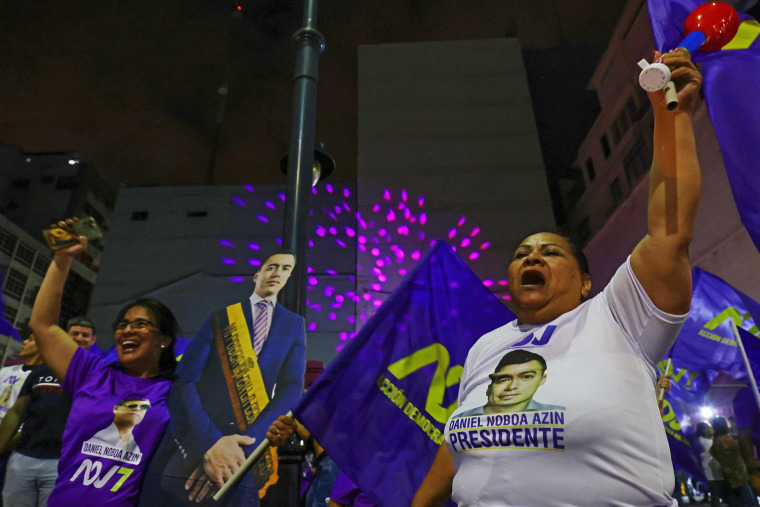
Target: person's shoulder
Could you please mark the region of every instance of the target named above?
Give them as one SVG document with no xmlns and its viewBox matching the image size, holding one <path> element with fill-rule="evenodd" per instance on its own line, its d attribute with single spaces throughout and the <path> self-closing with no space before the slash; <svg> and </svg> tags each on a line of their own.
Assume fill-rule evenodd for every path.
<svg viewBox="0 0 760 507">
<path fill-rule="evenodd" d="M 49 373 L 52 374 L 52 373 L 48 367 L 45 363 L 43 363 L 36 365 L 32 366 L 29 370 L 29 374 L 30 376 L 35 375 L 41 375 Z"/>
<path fill-rule="evenodd" d="M 306 319 L 302 316 L 297 313 L 290 310 L 284 306 L 282 304 L 278 303 L 275 308 L 275 313 L 279 313 L 284 316 L 291 319 L 302 321 Z"/>
<path fill-rule="evenodd" d="M 513 320 L 505 324 L 482 335 L 472 346 L 469 352 L 470 354 L 482 352 L 487 352 L 494 347 L 500 348 L 504 342 L 510 339 L 515 333 L 519 333 L 519 329 L 517 326 L 517 320 Z"/>
<path fill-rule="evenodd" d="M 20 364 L 16 364 L 7 366 L 0 368 L 0 376 L 8 374 L 12 374 L 19 371 L 23 368 L 24 364 L 22 363 L 18 363 Z"/>
</svg>

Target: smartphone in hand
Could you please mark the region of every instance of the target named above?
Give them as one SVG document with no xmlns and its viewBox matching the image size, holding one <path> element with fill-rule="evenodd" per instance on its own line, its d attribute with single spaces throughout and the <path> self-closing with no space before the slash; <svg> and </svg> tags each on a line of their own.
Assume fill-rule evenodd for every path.
<svg viewBox="0 0 760 507">
<path fill-rule="evenodd" d="M 48 246 L 53 250 L 57 250 L 78 244 L 78 237 L 83 236 L 92 241 L 102 238 L 102 233 L 93 217 L 85 217 L 74 222 L 70 226 L 62 227 L 58 226 L 43 230 L 42 233 Z"/>
</svg>

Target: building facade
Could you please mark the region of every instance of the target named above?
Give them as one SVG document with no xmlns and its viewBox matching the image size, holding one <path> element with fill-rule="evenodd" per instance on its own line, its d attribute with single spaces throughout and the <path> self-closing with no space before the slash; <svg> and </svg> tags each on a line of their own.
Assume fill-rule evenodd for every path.
<svg viewBox="0 0 760 507">
<path fill-rule="evenodd" d="M 601 289 L 646 232 L 646 206 L 648 195 L 648 173 L 652 158 L 653 115 L 646 95 L 638 84 L 639 69 L 635 63 L 644 58 L 651 60 L 654 43 L 645 0 L 632 0 L 627 3 L 605 53 L 588 86 L 597 92 L 601 106 L 601 112 L 579 150 L 575 165 L 575 179 L 563 181 L 563 194 L 568 217 L 567 228 L 581 238 L 591 266 L 596 291 Z M 694 238 L 690 251 L 691 263 L 718 276 L 756 300 L 760 300 L 760 255 L 742 224 L 733 199 L 715 135 L 704 103 L 700 103 L 694 115 L 695 133 L 702 172 L 702 196 L 696 218 Z"/>
<path fill-rule="evenodd" d="M 81 161 L 76 152 L 42 153 L 26 153 L 16 147 L 0 145 L 0 263 L 0 270 L 3 274 L 2 287 L 4 317 L 15 329 L 23 331 L 28 322 L 37 292 L 53 254 L 43 241 L 42 230 L 58 219 L 75 216 L 94 216 L 104 230 L 108 230 L 108 219 L 113 206 L 115 190 L 90 167 Z M 104 241 L 100 240 L 89 245 L 87 251 L 75 262 L 65 288 L 61 314 L 62 321 L 87 311 L 97 277 Z"/>
</svg>

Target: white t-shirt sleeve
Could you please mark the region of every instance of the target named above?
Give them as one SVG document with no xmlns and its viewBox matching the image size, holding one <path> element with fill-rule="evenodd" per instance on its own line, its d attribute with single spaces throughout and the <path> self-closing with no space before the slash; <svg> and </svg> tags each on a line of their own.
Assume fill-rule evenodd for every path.
<svg viewBox="0 0 760 507">
<path fill-rule="evenodd" d="M 667 352 L 673 344 L 688 314 L 682 315 L 674 315 L 661 311 L 652 302 L 635 276 L 632 269 L 629 256 L 625 263 L 619 268 L 603 292 L 602 296 L 617 322 L 622 328 L 631 345 L 653 364 L 657 363 Z"/>
</svg>

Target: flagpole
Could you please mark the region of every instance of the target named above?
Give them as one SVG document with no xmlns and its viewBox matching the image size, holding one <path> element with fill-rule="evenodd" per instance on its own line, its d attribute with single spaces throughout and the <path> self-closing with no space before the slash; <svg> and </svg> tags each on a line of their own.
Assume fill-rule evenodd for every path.
<svg viewBox="0 0 760 507">
<path fill-rule="evenodd" d="M 256 461 L 263 456 L 271 444 L 266 438 L 251 454 L 244 463 L 223 485 L 217 493 L 213 496 L 213 500 L 217 502 L 232 488 L 237 484 L 248 471 L 250 471 Z M 291 416 L 293 415 L 292 411 L 288 411 L 287 416 Z"/>
<path fill-rule="evenodd" d="M 759 409 L 760 409 L 760 393 L 755 379 L 745 350 L 736 324 L 734 319 L 729 319 L 734 335 L 748 373 L 748 377 Z"/>
<path fill-rule="evenodd" d="M 668 371 L 671 367 L 672 363 L 672 359 L 673 358 L 669 357 L 666 366 L 665 371 L 663 376 L 667 376 L 668 375 Z M 660 391 L 658 397 L 658 401 L 662 401 L 664 396 L 664 388 L 660 388 Z"/>
</svg>

